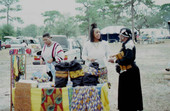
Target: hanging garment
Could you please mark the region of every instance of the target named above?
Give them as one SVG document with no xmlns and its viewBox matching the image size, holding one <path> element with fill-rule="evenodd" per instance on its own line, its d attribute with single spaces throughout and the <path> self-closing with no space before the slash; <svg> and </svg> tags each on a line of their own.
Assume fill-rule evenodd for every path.
<svg viewBox="0 0 170 111">
<path fill-rule="evenodd" d="M 13 66 L 14 70 L 12 71 L 14 71 L 14 75 L 17 76 L 18 76 L 19 71 L 18 70 L 18 65 L 16 55 L 14 55 L 14 62 Z"/>
</svg>

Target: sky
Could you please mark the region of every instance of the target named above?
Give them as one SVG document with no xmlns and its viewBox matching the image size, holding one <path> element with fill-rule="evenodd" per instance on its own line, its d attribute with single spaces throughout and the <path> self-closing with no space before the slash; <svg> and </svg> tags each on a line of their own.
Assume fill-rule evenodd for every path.
<svg viewBox="0 0 170 111">
<path fill-rule="evenodd" d="M 14 15 L 17 16 L 21 17 L 24 22 L 24 24 L 18 24 L 16 23 L 12 25 L 15 25 L 17 27 L 24 27 L 30 24 L 35 24 L 39 26 L 43 25 L 43 21 L 44 19 L 42 15 L 40 14 L 46 11 L 55 10 L 59 11 L 62 14 L 68 14 L 72 16 L 73 16 L 79 13 L 79 12 L 74 9 L 79 6 L 81 6 L 74 1 L 76 0 L 20 0 L 19 4 L 22 6 L 22 11 L 15 13 L 17 12 L 11 12 L 11 15 L 14 16 Z M 170 0 L 154 0 L 156 4 L 157 4 L 161 5 L 165 3 L 170 3 Z M 0 24 L 6 23 L 5 19 L 3 20 L 1 20 Z"/>
<path fill-rule="evenodd" d="M 22 7 L 22 11 L 16 12 L 18 13 L 14 12 L 11 12 L 12 17 L 13 16 L 16 16 L 21 17 L 24 22 L 24 24 L 13 24 L 19 26 L 23 27 L 21 26 L 26 26 L 30 24 L 35 24 L 39 26 L 43 25 L 43 21 L 44 19 L 42 15 L 40 14 L 46 11 L 55 10 L 59 11 L 62 14 L 68 14 L 73 16 L 77 14 L 78 12 L 74 9 L 80 5 L 76 3 L 75 0 L 19 0 L 21 1 L 17 4 L 20 4 Z M 2 23 L 6 23 L 6 19 L 2 20 L 0 24 Z"/>
</svg>

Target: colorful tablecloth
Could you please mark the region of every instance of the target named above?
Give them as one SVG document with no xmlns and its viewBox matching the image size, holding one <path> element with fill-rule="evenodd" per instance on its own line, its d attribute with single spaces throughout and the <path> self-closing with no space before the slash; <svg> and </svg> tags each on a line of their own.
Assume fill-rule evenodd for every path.
<svg viewBox="0 0 170 111">
<path fill-rule="evenodd" d="M 90 111 L 88 110 L 101 111 L 108 111 L 110 110 L 108 98 L 108 87 L 107 83 L 103 84 L 98 84 L 98 86 L 90 86 L 76 87 L 54 88 L 45 89 L 35 88 L 31 88 L 31 111 L 81 111 L 85 110 Z M 12 100 L 13 98 L 13 102 L 15 105 L 15 93 L 16 93 L 15 89 L 13 89 Z"/>
</svg>

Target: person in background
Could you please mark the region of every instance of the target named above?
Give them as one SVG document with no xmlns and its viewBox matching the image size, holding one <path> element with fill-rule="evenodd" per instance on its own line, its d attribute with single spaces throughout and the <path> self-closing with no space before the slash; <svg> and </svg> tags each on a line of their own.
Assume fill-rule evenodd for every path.
<svg viewBox="0 0 170 111">
<path fill-rule="evenodd" d="M 47 68 L 47 73 L 50 77 L 50 81 L 56 82 L 55 81 L 55 70 L 54 65 L 61 62 L 62 61 L 64 57 L 64 53 L 62 48 L 60 44 L 56 42 L 52 41 L 49 33 L 45 33 L 44 35 L 43 33 L 43 40 L 44 44 L 41 55 L 42 57 L 40 64 L 46 64 Z"/>
<path fill-rule="evenodd" d="M 90 41 L 87 41 L 84 46 L 83 48 L 82 55 L 83 60 L 85 60 L 85 65 L 88 66 L 92 63 L 95 62 L 97 62 L 99 65 L 99 67 L 101 75 L 99 75 L 99 83 L 101 83 L 108 82 L 107 71 L 106 62 L 110 55 L 110 49 L 108 43 L 104 41 L 102 41 L 100 31 L 98 27 L 97 29 L 97 25 L 98 24 L 95 23 L 91 24 L 90 37 Z"/>
<path fill-rule="evenodd" d="M 28 45 L 25 40 L 23 40 L 22 45 L 26 48 Z"/>
<path fill-rule="evenodd" d="M 118 95 L 118 109 L 121 111 L 139 111 L 143 110 L 142 90 L 141 87 L 140 73 L 139 69 L 135 62 L 136 54 L 136 49 L 134 44 L 132 40 L 132 34 L 130 29 L 126 28 L 122 28 L 120 31 L 119 37 L 121 42 L 122 42 L 122 48 L 117 56 L 117 58 L 113 58 L 109 59 L 109 62 L 113 63 L 117 63 L 119 65 L 116 65 L 116 70 L 119 74 Z M 120 56 L 121 54 L 122 56 L 122 57 Z M 119 55 L 119 59 L 118 57 Z"/>
<path fill-rule="evenodd" d="M 23 40 L 21 50 L 21 54 L 25 54 L 25 52 L 28 47 L 28 45 L 25 40 Z"/>
</svg>

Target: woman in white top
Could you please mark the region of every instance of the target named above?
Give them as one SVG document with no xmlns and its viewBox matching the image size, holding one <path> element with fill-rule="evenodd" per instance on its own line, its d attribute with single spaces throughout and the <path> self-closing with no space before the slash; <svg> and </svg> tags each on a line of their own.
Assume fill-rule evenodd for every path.
<svg viewBox="0 0 170 111">
<path fill-rule="evenodd" d="M 55 81 L 55 70 L 54 66 L 55 64 L 60 62 L 62 61 L 64 57 L 64 53 L 62 48 L 60 44 L 53 41 L 52 41 L 49 33 L 45 33 L 43 36 L 44 47 L 43 47 L 41 55 L 42 57 L 41 64 L 43 64 L 43 62 L 46 64 L 47 68 L 47 74 L 51 77 L 50 81 L 53 81 L 51 80 Z"/>
<path fill-rule="evenodd" d="M 89 41 L 84 45 L 83 50 L 82 56 L 85 61 L 85 65 L 89 66 L 89 64 L 93 62 L 97 62 L 99 63 L 100 73 L 101 71 L 101 76 L 99 76 L 99 81 L 100 83 L 107 82 L 108 82 L 107 73 L 106 63 L 105 63 L 109 57 L 110 55 L 110 49 L 108 43 L 104 41 L 102 41 L 100 31 L 98 27 L 97 29 L 97 23 L 96 25 L 95 23 L 91 25 L 90 37 L 90 41 Z"/>
</svg>

